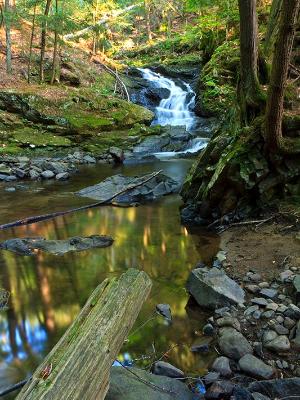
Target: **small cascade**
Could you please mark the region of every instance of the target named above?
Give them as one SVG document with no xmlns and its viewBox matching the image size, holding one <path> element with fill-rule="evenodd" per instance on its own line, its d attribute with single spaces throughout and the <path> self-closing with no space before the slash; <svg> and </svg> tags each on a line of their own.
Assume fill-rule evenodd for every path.
<svg viewBox="0 0 300 400">
<path fill-rule="evenodd" d="M 184 82 L 181 82 L 181 86 L 177 85 L 174 81 L 150 70 L 151 69 L 144 69 L 140 68 L 144 79 L 150 81 L 153 87 L 161 89 L 167 89 L 170 93 L 168 98 L 162 99 L 157 107 L 156 106 L 155 113 L 156 117 L 152 124 L 166 126 L 166 125 L 177 126 L 184 126 L 187 131 L 191 131 L 195 125 L 197 118 L 194 112 L 192 111 L 195 105 L 195 94 L 190 85 Z"/>
</svg>

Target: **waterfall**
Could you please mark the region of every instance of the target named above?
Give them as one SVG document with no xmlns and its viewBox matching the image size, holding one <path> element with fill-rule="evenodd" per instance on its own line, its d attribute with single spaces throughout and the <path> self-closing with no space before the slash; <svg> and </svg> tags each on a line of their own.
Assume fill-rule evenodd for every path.
<svg viewBox="0 0 300 400">
<path fill-rule="evenodd" d="M 164 126 L 168 125 L 175 126 L 184 126 L 187 131 L 191 131 L 195 125 L 196 117 L 195 113 L 192 111 L 195 105 L 195 94 L 190 85 L 184 82 L 181 82 L 181 86 L 177 85 L 174 81 L 165 77 L 158 73 L 153 72 L 152 70 L 139 68 L 143 75 L 143 78 L 151 82 L 152 86 L 156 88 L 167 89 L 170 93 L 168 98 L 161 100 L 155 111 L 155 119 L 153 122 L 154 125 L 158 124 Z"/>
</svg>

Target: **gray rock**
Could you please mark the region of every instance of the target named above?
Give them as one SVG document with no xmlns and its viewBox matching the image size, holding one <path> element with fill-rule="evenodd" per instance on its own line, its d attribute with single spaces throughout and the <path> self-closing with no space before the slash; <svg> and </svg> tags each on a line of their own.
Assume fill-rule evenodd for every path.
<svg viewBox="0 0 300 400">
<path fill-rule="evenodd" d="M 64 181 L 69 179 L 70 178 L 70 174 L 67 172 L 62 172 L 64 173 L 60 173 L 56 175 L 56 180 L 60 181 Z"/>
<path fill-rule="evenodd" d="M 272 377 L 273 373 L 273 369 L 262 361 L 251 354 L 246 354 L 240 359 L 238 364 L 241 370 L 247 374 L 256 378 L 263 379 L 269 379 Z"/>
<path fill-rule="evenodd" d="M 165 376 L 172 378 L 184 378 L 185 375 L 184 375 L 183 371 L 182 371 L 171 364 L 168 363 L 163 361 L 158 361 L 154 363 L 152 372 L 156 375 L 160 375 Z"/>
<path fill-rule="evenodd" d="M 5 188 L 5 191 L 8 192 L 15 192 L 16 190 L 16 188 L 14 187 L 9 187 Z"/>
<path fill-rule="evenodd" d="M 295 337 L 293 341 L 293 342 L 297 349 L 300 349 L 300 319 L 297 324 Z"/>
<path fill-rule="evenodd" d="M 254 392 L 258 392 L 266 396 L 270 396 L 273 399 L 278 399 L 282 398 L 289 399 L 294 398 L 295 400 L 299 397 L 300 389 L 300 378 L 290 378 L 286 379 L 279 379 L 259 381 L 251 383 L 248 387 L 249 391 L 253 393 Z"/>
<path fill-rule="evenodd" d="M 216 372 L 211 372 L 211 371 L 205 375 L 202 379 L 205 385 L 208 386 L 215 382 L 219 380 L 220 376 L 220 373 Z"/>
<path fill-rule="evenodd" d="M 253 293 L 254 294 L 259 292 L 260 291 L 260 287 L 256 285 L 252 284 L 248 284 L 250 285 L 247 285 L 246 284 L 245 289 L 251 293 Z"/>
<path fill-rule="evenodd" d="M 117 147 L 113 146 L 114 147 L 110 147 L 109 152 L 109 153 L 113 158 L 116 163 L 121 163 L 123 162 L 125 158 L 124 155 L 124 151 L 121 149 Z"/>
<path fill-rule="evenodd" d="M 297 274 L 293 280 L 293 284 L 296 296 L 296 302 L 300 302 L 300 274 Z"/>
<path fill-rule="evenodd" d="M 268 303 L 266 299 L 264 298 L 253 298 L 251 301 L 252 303 L 263 307 L 267 306 Z"/>
<path fill-rule="evenodd" d="M 83 161 L 86 163 L 90 164 L 94 164 L 96 163 L 96 159 L 93 157 L 89 155 L 85 155 L 83 158 Z"/>
<path fill-rule="evenodd" d="M 156 375 L 134 368 L 130 368 L 131 373 L 126 369 L 119 367 L 111 367 L 110 385 L 108 393 L 105 398 L 105 400 L 139 400 L 143 399 L 152 400 L 169 400 L 177 397 L 181 400 L 193 400 L 193 393 L 191 393 L 186 385 L 182 382 L 168 377 Z M 149 382 L 151 385 L 145 385 L 144 381 Z M 136 375 L 141 379 L 142 380 L 137 379 Z M 155 387 L 162 388 L 159 390 Z"/>
<path fill-rule="evenodd" d="M 276 289 L 271 289 L 266 288 L 262 289 L 259 293 L 262 297 L 273 299 L 277 296 L 278 292 Z"/>
<path fill-rule="evenodd" d="M 40 177 L 40 173 L 34 169 L 32 169 L 29 171 L 29 175 L 31 179 L 32 180 L 36 180 Z"/>
<path fill-rule="evenodd" d="M 253 305 L 249 307 L 244 311 L 244 314 L 246 317 L 251 315 L 260 308 L 259 307 L 258 305 Z"/>
<path fill-rule="evenodd" d="M 17 177 L 14 175 L 6 175 L 0 174 L 0 181 L 11 182 L 17 180 Z"/>
<path fill-rule="evenodd" d="M 199 305 L 207 308 L 214 309 L 221 305 L 230 306 L 228 305 L 243 303 L 245 294 L 238 284 L 226 275 L 224 271 L 217 268 L 213 268 L 207 271 L 203 268 L 198 268 L 191 272 L 187 282 L 187 289 L 192 296 L 193 296 Z"/>
<path fill-rule="evenodd" d="M 274 339 L 263 344 L 268 349 L 273 351 L 277 353 L 285 352 L 289 350 L 291 346 L 290 347 L 290 342 L 288 338 L 282 334 Z"/>
<path fill-rule="evenodd" d="M 264 319 L 268 319 L 268 320 L 274 317 L 275 313 L 275 312 L 271 310 L 267 310 L 269 311 L 263 312 L 261 317 Z"/>
<path fill-rule="evenodd" d="M 299 320 L 300 318 L 300 308 L 293 304 L 289 304 L 289 305 L 285 311 L 284 310 L 284 315 L 288 317 L 292 318 L 296 320 Z"/>
<path fill-rule="evenodd" d="M 232 327 L 237 330 L 240 331 L 241 329 L 240 323 L 237 318 L 230 317 L 226 317 L 226 316 L 217 320 L 216 323 L 219 328 L 224 327 Z"/>
<path fill-rule="evenodd" d="M 266 282 L 260 282 L 258 286 L 262 289 L 267 288 L 269 288 L 270 284 L 269 283 L 265 281 Z"/>
<path fill-rule="evenodd" d="M 14 171 L 14 172 L 17 177 L 22 179 L 22 178 L 26 177 L 27 174 L 25 170 L 18 168 Z"/>
<path fill-rule="evenodd" d="M 202 331 L 205 336 L 213 336 L 215 332 L 215 329 L 213 325 L 209 323 L 204 326 Z"/>
<path fill-rule="evenodd" d="M 262 341 L 264 345 L 268 343 L 269 342 L 270 342 L 278 337 L 277 333 L 275 331 L 271 330 L 268 330 L 264 332 L 262 337 Z"/>
<path fill-rule="evenodd" d="M 212 366 L 212 370 L 217 372 L 222 376 L 226 378 L 230 377 L 232 375 L 232 371 L 230 365 L 229 359 L 227 357 L 221 356 L 222 357 L 218 357 L 214 362 Z"/>
<path fill-rule="evenodd" d="M 292 319 L 288 317 L 285 317 L 284 322 L 284 326 L 288 329 L 290 330 L 291 329 L 295 326 L 296 322 Z"/>
<path fill-rule="evenodd" d="M 284 283 L 291 280 L 291 279 L 294 275 L 294 273 L 290 270 L 286 270 L 280 273 L 280 281 Z"/>
<path fill-rule="evenodd" d="M 248 341 L 241 333 L 234 329 L 230 327 L 226 328 L 228 327 L 220 329 L 220 335 L 218 341 L 219 346 L 222 354 L 228 357 L 233 359 L 238 360 L 246 354 L 249 354 L 253 352 L 251 345 Z"/>
<path fill-rule="evenodd" d="M 210 400 L 225 399 L 229 399 L 231 394 L 232 394 L 234 387 L 233 383 L 232 383 L 228 381 L 217 381 L 212 384 L 207 391 L 205 395 L 205 399 Z"/>
<path fill-rule="evenodd" d="M 82 197 L 87 197 L 99 201 L 104 201 L 110 198 L 127 187 L 138 186 L 130 190 L 127 190 L 126 193 L 120 195 L 113 199 L 114 203 L 123 204 L 134 204 L 154 200 L 165 195 L 177 192 L 179 188 L 179 184 L 171 178 L 162 174 L 152 178 L 144 184 L 142 184 L 144 181 L 151 177 L 151 174 L 139 177 L 128 177 L 121 175 L 115 175 L 98 184 L 83 189 L 76 193 L 78 195 Z M 160 184 L 159 195 L 155 190 Z M 165 185 L 163 191 L 161 184 Z"/>
<path fill-rule="evenodd" d="M 270 397 L 268 397 L 260 393 L 256 392 L 252 393 L 253 400 L 271 400 Z"/>
<path fill-rule="evenodd" d="M 266 309 L 267 310 L 271 310 L 276 312 L 276 311 L 278 308 L 278 304 L 274 303 L 275 302 L 271 302 L 267 304 Z"/>
<path fill-rule="evenodd" d="M 276 312 L 279 313 L 285 313 L 288 308 L 288 307 L 283 304 L 280 304 L 278 307 Z"/>
<path fill-rule="evenodd" d="M 54 161 L 46 161 L 42 164 L 42 168 L 45 170 L 48 170 L 53 172 L 54 174 L 55 175 L 67 172 L 68 168 L 67 164 L 65 163 Z"/>
<path fill-rule="evenodd" d="M 93 248 L 106 247 L 112 245 L 113 239 L 107 236 L 94 235 L 87 237 L 73 237 L 66 240 L 47 240 L 43 238 L 34 238 L 10 239 L 0 243 L 0 249 L 10 251 L 22 256 L 32 256 L 36 255 L 36 250 L 42 251 L 58 255 L 61 255 L 71 251 L 84 251 Z"/>
<path fill-rule="evenodd" d="M 44 170 L 41 174 L 42 178 L 47 179 L 52 179 L 55 175 L 53 171 L 47 170 L 45 172 Z"/>
<path fill-rule="evenodd" d="M 289 334 L 289 330 L 282 325 L 280 324 L 275 324 L 273 327 L 273 329 L 278 333 L 276 334 L 283 335 L 287 335 Z"/>
<path fill-rule="evenodd" d="M 171 308 L 169 304 L 157 304 L 156 307 L 156 311 L 168 321 L 170 322 L 172 321 L 172 317 Z"/>
</svg>

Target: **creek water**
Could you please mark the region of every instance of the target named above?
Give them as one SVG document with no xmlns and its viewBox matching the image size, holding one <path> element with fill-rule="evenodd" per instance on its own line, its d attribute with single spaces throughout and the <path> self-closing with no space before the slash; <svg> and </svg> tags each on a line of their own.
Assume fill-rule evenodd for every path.
<svg viewBox="0 0 300 400">
<path fill-rule="evenodd" d="M 202 339 L 201 330 L 206 317 L 190 304 L 184 286 L 190 271 L 198 261 L 210 262 L 219 249 L 219 239 L 208 232 L 190 231 L 180 224 L 179 208 L 181 201 L 179 195 L 172 195 L 154 203 L 132 208 L 102 207 L 23 227 L 0 232 L 0 240 L 18 237 L 44 237 L 48 239 L 62 239 L 77 235 L 82 236 L 97 234 L 110 235 L 116 240 L 111 247 L 58 256 L 40 253 L 33 257 L 22 257 L 6 251 L 0 251 L 0 286 L 11 292 L 7 311 L 0 312 L 0 388 L 21 380 L 30 375 L 72 322 L 95 287 L 107 277 L 118 276 L 132 266 L 148 272 L 153 281 L 153 289 L 141 312 L 130 336 L 119 356 L 119 360 L 134 360 L 137 365 L 147 365 L 168 351 L 168 360 L 188 373 L 200 373 L 207 365 L 212 355 L 196 355 L 189 350 L 191 344 Z M 0 222 L 4 223 L 27 216 L 67 209 L 92 202 L 87 199 L 76 197 L 73 192 L 96 183 L 114 174 L 121 173 L 131 176 L 142 174 L 161 169 L 169 176 L 182 181 L 193 161 L 186 159 L 169 160 L 115 167 L 99 164 L 89 167 L 84 167 L 68 182 L 26 182 L 15 184 L 16 192 L 7 192 L 5 184 L 1 184 Z M 173 323 L 169 324 L 160 316 L 154 314 L 155 304 L 168 303 L 172 307 Z"/>
</svg>

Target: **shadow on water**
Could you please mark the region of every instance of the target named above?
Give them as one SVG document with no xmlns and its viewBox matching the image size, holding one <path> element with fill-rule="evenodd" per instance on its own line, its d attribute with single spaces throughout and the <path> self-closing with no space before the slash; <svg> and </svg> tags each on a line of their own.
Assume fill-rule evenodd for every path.
<svg viewBox="0 0 300 400">
<path fill-rule="evenodd" d="M 16 237 L 40 236 L 50 239 L 62 239 L 77 235 L 108 234 L 116 240 L 109 248 L 57 256 L 41 253 L 34 257 L 21 257 L 6 251 L 0 252 L 0 286 L 12 292 L 9 309 L 0 313 L 0 387 L 4 386 L 22 379 L 31 372 L 59 339 L 76 316 L 95 287 L 106 277 L 117 276 L 131 267 L 139 268 L 147 272 L 153 280 L 153 288 L 149 299 L 143 307 L 128 342 L 124 346 L 120 359 L 139 359 L 138 364 L 144 366 L 150 364 L 153 357 L 158 358 L 170 349 L 167 359 L 187 372 L 199 372 L 208 362 L 204 356 L 194 356 L 188 348 L 200 335 L 206 316 L 186 307 L 188 297 L 184 287 L 190 270 L 200 261 L 209 262 L 219 250 L 219 239 L 208 232 L 190 232 L 180 224 L 179 209 L 181 201 L 177 194 L 157 202 L 133 208 L 102 207 L 40 223 L 1 232 L 1 240 Z M 113 174 L 122 173 L 129 175 L 142 174 L 155 170 L 162 169 L 169 175 L 177 179 L 183 178 L 191 164 L 189 160 L 170 161 L 114 168 L 104 165 L 84 168 L 66 184 L 60 182 L 23 184 L 15 193 L 4 192 L 4 185 L 0 188 L 3 201 L 0 207 L 0 223 L 31 215 L 70 208 L 82 204 L 89 204 L 89 200 L 75 197 L 72 192 L 95 183 Z M 174 322 L 169 326 L 160 315 L 150 319 L 157 303 L 170 303 Z M 149 322 L 139 329 L 142 324 L 150 318 Z"/>
</svg>

